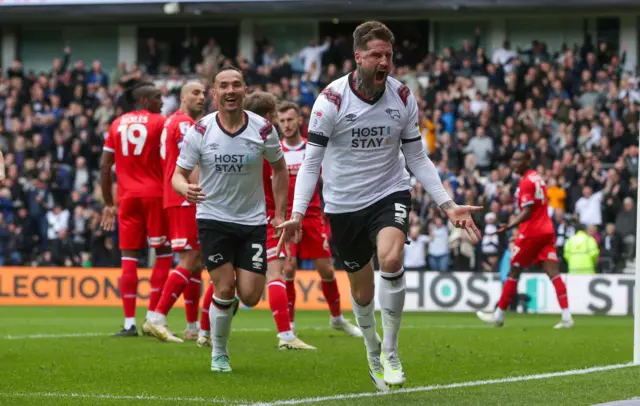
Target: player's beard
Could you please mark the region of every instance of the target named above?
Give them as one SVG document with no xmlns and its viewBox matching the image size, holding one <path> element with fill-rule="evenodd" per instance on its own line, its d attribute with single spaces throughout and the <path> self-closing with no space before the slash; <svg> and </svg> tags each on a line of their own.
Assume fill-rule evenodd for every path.
<svg viewBox="0 0 640 406">
<path fill-rule="evenodd" d="M 376 71 L 368 72 L 366 71 L 359 65 L 356 70 L 356 74 L 354 79 L 354 83 L 357 90 L 364 96 L 369 99 L 375 98 L 384 88 L 384 86 L 378 90 L 374 84 Z"/>
</svg>

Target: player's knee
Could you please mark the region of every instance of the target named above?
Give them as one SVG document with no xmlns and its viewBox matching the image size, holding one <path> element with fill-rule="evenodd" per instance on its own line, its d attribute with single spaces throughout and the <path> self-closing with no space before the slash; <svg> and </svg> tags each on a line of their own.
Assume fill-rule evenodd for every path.
<svg viewBox="0 0 640 406">
<path fill-rule="evenodd" d="M 356 287 L 352 286 L 351 290 L 351 294 L 354 301 L 360 306 L 367 306 L 374 298 L 374 286 L 360 286 Z"/>
<path fill-rule="evenodd" d="M 269 262 L 267 267 L 266 278 L 267 282 L 272 282 L 270 281 L 281 279 L 283 278 L 283 274 L 281 266 L 278 264 L 278 260 L 274 260 L 276 261 Z"/>
<path fill-rule="evenodd" d="M 262 296 L 262 292 L 260 291 L 256 291 L 254 292 L 248 293 L 244 293 L 241 297 L 241 299 L 244 305 L 251 308 L 252 307 L 256 306 L 259 302 Z"/>
<path fill-rule="evenodd" d="M 196 250 L 190 251 L 185 251 L 180 254 L 179 266 L 189 271 L 193 274 L 197 273 L 201 271 L 203 267 L 202 258 L 200 251 Z"/>
<path fill-rule="evenodd" d="M 315 264 L 316 269 L 322 280 L 328 281 L 335 279 L 335 273 L 333 265 L 330 260 L 317 260 Z"/>
<path fill-rule="evenodd" d="M 287 259 L 284 264 L 283 268 L 283 272 L 286 279 L 294 279 L 295 277 L 296 265 L 295 260 Z"/>
<path fill-rule="evenodd" d="M 381 271 L 388 273 L 394 273 L 400 271 L 403 265 L 402 253 L 394 250 L 386 253 L 379 257 L 379 260 Z"/>
<path fill-rule="evenodd" d="M 219 281 L 214 288 L 215 294 L 218 297 L 222 299 L 232 299 L 235 297 L 236 289 L 234 281 Z"/>
</svg>

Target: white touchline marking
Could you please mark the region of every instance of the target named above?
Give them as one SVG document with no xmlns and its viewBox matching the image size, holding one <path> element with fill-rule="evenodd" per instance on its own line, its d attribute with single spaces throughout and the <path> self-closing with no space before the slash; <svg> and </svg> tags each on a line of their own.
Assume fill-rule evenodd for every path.
<svg viewBox="0 0 640 406">
<path fill-rule="evenodd" d="M 101 399 L 110 400 L 129 400 L 152 401 L 158 401 L 188 402 L 228 404 L 238 404 L 243 402 L 238 400 L 229 400 L 222 398 L 213 398 L 191 397 L 186 398 L 178 397 L 168 397 L 149 395 L 117 395 L 101 394 L 79 393 L 58 393 L 54 392 L 14 393 L 0 393 L 0 398 L 36 398 L 40 397 L 61 398 Z"/>
<path fill-rule="evenodd" d="M 322 397 L 281 400 L 266 402 L 249 403 L 245 401 L 220 398 L 213 398 L 191 397 L 187 398 L 177 397 L 168 397 L 149 395 L 121 395 L 78 393 L 39 392 L 27 393 L 20 392 L 12 393 L 0 393 L 0 398 L 17 398 L 22 397 L 26 398 L 37 397 L 94 399 L 122 400 L 159 401 L 168 401 L 188 403 L 215 403 L 232 404 L 240 406 L 268 406 L 293 405 L 324 402 L 335 400 L 342 400 L 393 395 L 404 393 L 411 393 L 479 386 L 528 381 L 576 375 L 582 375 L 597 372 L 601 372 L 637 366 L 639 364 L 628 363 L 571 370 L 560 372 L 548 373 L 506 378 L 464 382 L 444 385 L 437 385 L 417 387 L 397 390 L 385 393 L 381 392 L 371 392 L 347 394 Z"/>
<path fill-rule="evenodd" d="M 442 385 L 435 385 L 418 387 L 395 390 L 390 392 L 373 392 L 346 394 L 340 395 L 321 397 L 280 400 L 269 402 L 248 403 L 240 406 L 267 406 L 294 405 L 325 402 L 329 401 L 353 399 L 372 397 L 378 397 L 406 393 L 427 392 L 431 391 L 499 384 L 537 380 L 559 377 L 588 374 L 590 373 L 607 371 L 637 366 L 640 364 L 628 363 L 569 370 L 561 372 L 548 373 L 504 378 L 464 382 Z"/>
<path fill-rule="evenodd" d="M 104 336 L 108 334 L 104 333 L 63 333 L 61 334 L 43 334 L 21 335 L 9 335 L 2 337 L 2 339 L 9 340 L 35 339 L 58 338 L 64 338 L 87 337 L 91 337 Z"/>
<path fill-rule="evenodd" d="M 0 340 L 13 340 L 38 339 L 78 338 L 108 336 L 112 334 L 110 333 L 86 332 L 88 333 L 72 333 L 50 334 L 11 335 L 4 336 L 0 337 Z M 402 329 L 480 329 L 493 328 L 492 326 L 476 324 L 472 325 L 432 325 L 427 324 L 423 325 L 412 325 L 402 326 Z M 277 330 L 274 328 L 235 328 L 231 331 L 240 333 L 245 332 L 271 332 Z M 299 331 L 329 331 L 334 330 L 329 327 L 302 327 L 302 328 L 295 329 Z"/>
</svg>

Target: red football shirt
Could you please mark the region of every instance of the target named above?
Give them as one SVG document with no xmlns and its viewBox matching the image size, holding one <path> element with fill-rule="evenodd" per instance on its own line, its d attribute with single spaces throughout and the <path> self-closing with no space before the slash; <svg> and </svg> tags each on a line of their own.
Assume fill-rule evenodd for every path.
<svg viewBox="0 0 640 406">
<path fill-rule="evenodd" d="M 166 120 L 162 134 L 161 149 L 161 153 L 164 171 L 164 189 L 163 204 L 165 208 L 191 205 L 188 201 L 173 190 L 171 179 L 174 173 L 182 144 L 183 139 L 189 129 L 195 122 L 191 117 L 182 111 L 178 110 Z"/>
<path fill-rule="evenodd" d="M 290 177 L 289 178 L 288 213 L 292 212 L 295 188 L 298 173 L 303 162 L 307 144 L 307 140 L 303 139 L 299 145 L 293 146 L 289 145 L 282 139 L 281 144 Z M 310 202 L 305 217 L 322 216 L 320 195 L 319 194 L 319 181 Z"/>
<path fill-rule="evenodd" d="M 288 216 L 292 211 L 297 175 L 303 161 L 307 142 L 303 139 L 299 146 L 289 146 L 283 141 L 281 141 L 282 148 L 289 173 L 288 209 Z M 273 196 L 272 182 L 271 178 L 272 174 L 272 170 L 270 165 L 265 159 L 264 164 L 263 176 L 266 205 L 268 213 L 272 215 L 275 210 L 275 204 Z M 322 215 L 321 204 L 319 193 L 319 183 L 315 190 L 305 215 L 306 217 Z"/>
<path fill-rule="evenodd" d="M 530 170 L 523 175 L 516 193 L 518 207 L 521 211 L 525 206 L 531 206 L 531 215 L 528 220 L 521 223 L 517 232 L 525 237 L 553 234 L 554 230 L 553 223 L 548 214 L 547 189 L 544 181 L 535 170 Z"/>
<path fill-rule="evenodd" d="M 112 123 L 104 144 L 104 150 L 113 152 L 115 156 L 115 166 L 118 190 L 117 195 L 118 200 L 139 197 L 162 197 L 163 175 L 160 153 L 161 135 L 164 126 L 165 118 L 159 114 L 155 114 L 145 110 L 141 110 L 124 114 Z"/>
</svg>

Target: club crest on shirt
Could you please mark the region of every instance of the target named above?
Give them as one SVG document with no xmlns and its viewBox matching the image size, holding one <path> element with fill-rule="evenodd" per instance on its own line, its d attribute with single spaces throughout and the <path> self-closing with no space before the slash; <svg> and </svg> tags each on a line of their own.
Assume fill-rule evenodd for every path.
<svg viewBox="0 0 640 406">
<path fill-rule="evenodd" d="M 399 110 L 395 109 L 388 108 L 384 111 L 393 119 L 396 120 L 400 119 L 400 114 Z"/>
<path fill-rule="evenodd" d="M 252 142 L 245 142 L 245 146 L 252 152 L 256 152 L 260 150 L 260 147 L 256 144 Z"/>
<path fill-rule="evenodd" d="M 341 105 L 342 99 L 341 95 L 338 93 L 333 91 L 329 88 L 327 86 L 321 93 L 321 95 L 325 97 L 328 101 L 335 105 L 336 105 L 338 112 L 339 110 Z"/>
<path fill-rule="evenodd" d="M 406 107 L 408 103 L 408 97 L 410 93 L 410 89 L 405 85 L 403 85 L 398 88 L 398 94 L 400 98 L 405 106 Z"/>
</svg>

